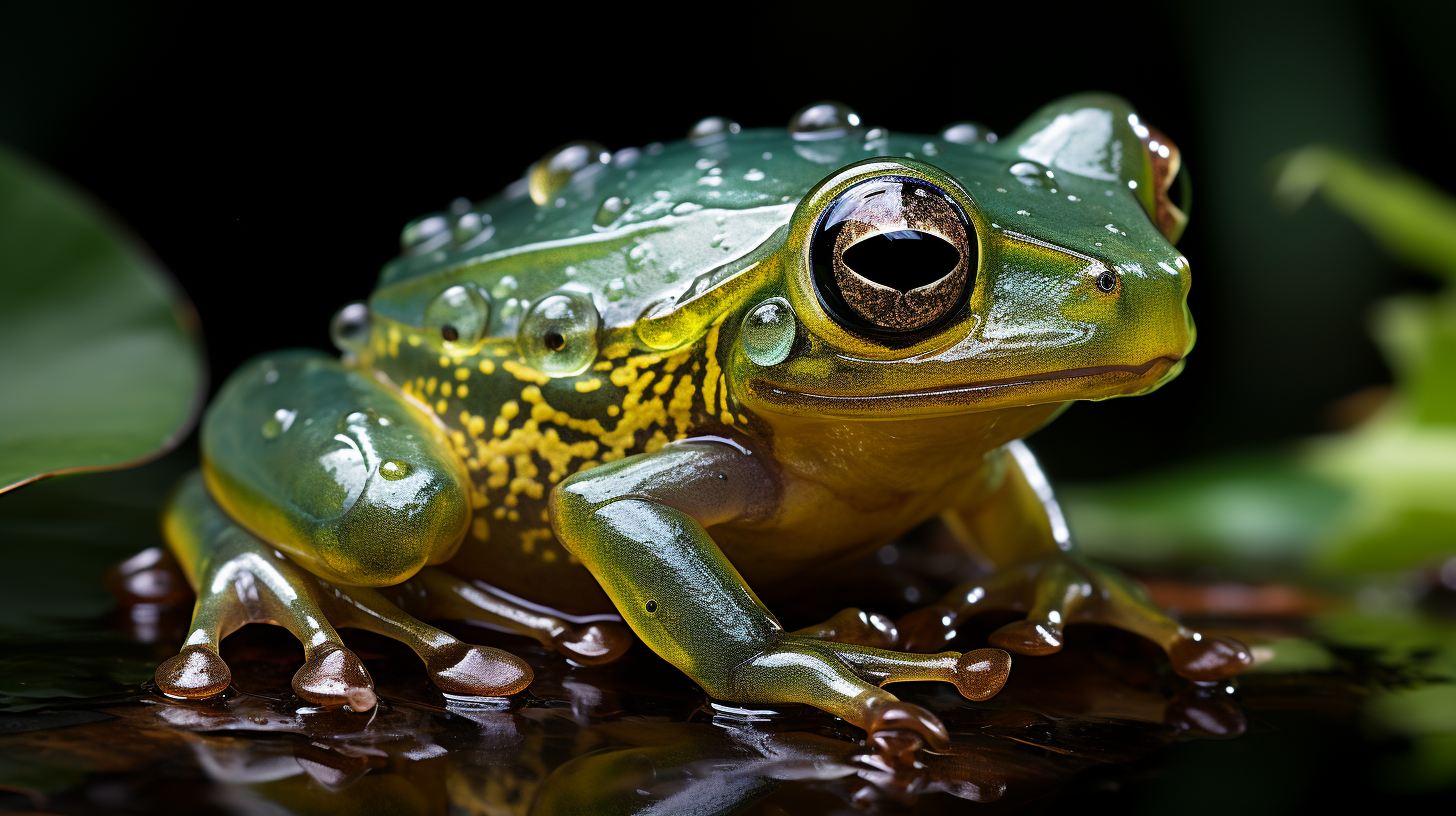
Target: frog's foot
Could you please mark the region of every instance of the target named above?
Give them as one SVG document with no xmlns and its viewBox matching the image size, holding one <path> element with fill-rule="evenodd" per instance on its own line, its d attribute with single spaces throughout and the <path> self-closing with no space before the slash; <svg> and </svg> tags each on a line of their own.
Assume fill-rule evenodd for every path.
<svg viewBox="0 0 1456 816">
<path fill-rule="evenodd" d="M 913 612 L 898 621 L 901 648 L 918 651 L 940 648 L 955 638 L 959 626 L 976 613 L 991 609 L 1025 612 L 1026 619 L 1005 625 L 990 636 L 990 643 L 1013 652 L 1034 656 L 1050 654 L 1062 649 L 1065 626 L 1070 623 L 1093 623 L 1118 627 L 1150 639 L 1165 650 L 1176 673 L 1196 681 L 1218 680 L 1236 674 L 1251 665 L 1250 650 L 1234 638 L 1206 637 L 1177 623 L 1153 604 L 1141 586 L 1115 570 L 1090 563 L 1074 553 L 1060 552 L 1003 569 L 985 579 L 962 585 L 931 606 Z"/>
<path fill-rule="evenodd" d="M 358 712 L 372 709 L 377 701 L 370 676 L 358 658 L 344 646 L 334 624 L 368 629 L 404 642 L 425 660 L 433 681 L 447 693 L 490 696 L 512 694 L 525 688 L 533 677 L 530 668 L 517 657 L 498 650 L 468 645 L 403 613 L 371 589 L 335 586 L 309 573 L 229 519 L 213 501 L 200 477 L 194 473 L 186 478 L 172 498 L 163 523 L 169 544 L 199 596 L 183 651 L 159 667 L 154 678 L 164 694 L 184 698 L 204 698 L 219 694 L 231 683 L 231 673 L 217 651 L 221 639 L 250 621 L 283 625 L 304 644 L 306 662 L 293 679 L 293 690 L 304 700 L 323 706 L 342 705 Z"/>
<path fill-rule="evenodd" d="M 892 649 L 898 641 L 898 631 L 894 621 L 887 616 L 850 607 L 842 610 L 829 619 L 817 625 L 794 631 L 792 635 L 816 639 L 886 649 Z"/>
<path fill-rule="evenodd" d="M 478 581 L 467 581 L 438 568 L 426 567 L 414 577 L 398 586 L 384 591 L 389 598 L 420 617 L 478 621 L 535 639 L 545 647 L 556 651 L 579 665 L 598 665 L 616 660 L 630 647 L 634 639 L 629 629 L 617 620 L 601 620 L 578 622 L 535 605 L 527 604 L 500 590 Z"/>
<path fill-rule="evenodd" d="M 978 701 L 988 699 L 1000 690 L 1010 673 L 1010 655 L 999 649 L 981 649 L 966 653 L 946 652 L 930 655 L 918 655 L 784 634 L 779 641 L 727 671 L 722 688 L 709 689 L 718 696 L 750 703 L 813 705 L 864 729 L 874 745 L 900 743 L 883 732 L 911 732 L 934 750 L 949 746 L 948 732 L 937 717 L 920 706 L 901 701 L 880 687 L 892 682 L 936 680 L 953 683 L 965 698 Z"/>
</svg>

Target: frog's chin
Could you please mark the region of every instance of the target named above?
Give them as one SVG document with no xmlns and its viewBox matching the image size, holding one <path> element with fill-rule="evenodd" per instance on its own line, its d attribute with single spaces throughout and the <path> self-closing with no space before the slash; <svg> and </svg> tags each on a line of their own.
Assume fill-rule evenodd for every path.
<svg viewBox="0 0 1456 816">
<path fill-rule="evenodd" d="M 882 394 L 823 394 L 791 389 L 759 378 L 748 380 L 747 389 L 754 401 L 785 413 L 868 420 L 889 420 L 950 415 L 1087 399 L 1094 400 L 1148 393 L 1174 377 L 1184 367 L 1181 356 L 1160 356 L 1141 364 L 1114 364 L 1076 368 L 968 383 Z"/>
</svg>

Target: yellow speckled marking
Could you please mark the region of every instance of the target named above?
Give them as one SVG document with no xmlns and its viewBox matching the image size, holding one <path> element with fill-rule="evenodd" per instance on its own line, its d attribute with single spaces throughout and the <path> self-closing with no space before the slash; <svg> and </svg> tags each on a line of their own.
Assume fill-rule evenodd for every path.
<svg viewBox="0 0 1456 816">
<path fill-rule="evenodd" d="M 456 370 L 454 375 L 456 380 L 463 381 L 468 379 L 471 373 L 468 368 L 461 367 Z"/>
<path fill-rule="evenodd" d="M 494 362 L 488 359 L 484 359 L 479 362 L 478 367 L 481 372 L 487 375 L 493 374 L 495 370 L 495 366 Z"/>
<path fill-rule="evenodd" d="M 583 393 L 588 393 L 596 390 L 600 388 L 602 384 L 600 379 L 594 377 L 584 381 L 577 381 L 574 386 L 576 391 Z"/>
</svg>

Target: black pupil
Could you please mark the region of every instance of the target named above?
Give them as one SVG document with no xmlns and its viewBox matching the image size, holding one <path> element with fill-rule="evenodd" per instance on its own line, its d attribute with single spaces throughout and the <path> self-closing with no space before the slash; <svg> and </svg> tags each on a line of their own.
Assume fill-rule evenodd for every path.
<svg viewBox="0 0 1456 816">
<path fill-rule="evenodd" d="M 565 346 L 566 341 L 563 335 L 559 332 L 555 330 L 550 330 L 545 333 L 543 340 L 546 347 L 552 351 L 559 351 Z"/>
<path fill-rule="evenodd" d="M 652 613 L 656 611 L 657 605 L 655 600 L 649 600 L 646 604 L 646 610 L 648 613 Z"/>
<path fill-rule="evenodd" d="M 898 230 L 878 234 L 860 241 L 845 250 L 843 256 L 844 263 L 858 275 L 875 283 L 904 292 L 933 283 L 949 274 L 960 262 L 960 252 L 952 243 L 936 235 L 914 230 Z"/>
<path fill-rule="evenodd" d="M 1115 288 L 1116 280 L 1114 276 L 1108 272 L 1102 272 L 1097 279 L 1097 283 L 1100 289 L 1104 292 L 1110 292 Z"/>
<path fill-rule="evenodd" d="M 453 342 L 459 339 L 459 333 L 455 327 L 447 324 L 441 328 L 441 334 L 444 340 Z"/>
</svg>

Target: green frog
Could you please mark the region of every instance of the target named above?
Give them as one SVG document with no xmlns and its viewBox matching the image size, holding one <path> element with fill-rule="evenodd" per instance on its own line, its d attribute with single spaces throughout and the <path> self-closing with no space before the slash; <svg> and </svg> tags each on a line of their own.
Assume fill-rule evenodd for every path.
<svg viewBox="0 0 1456 816">
<path fill-rule="evenodd" d="M 615 660 L 637 637 L 717 699 L 758 706 L 812 704 L 874 734 L 913 732 L 933 746 L 947 739 L 940 721 L 882 688 L 898 681 L 949 681 L 972 701 L 992 697 L 1008 678 L 1011 652 L 1040 656 L 1060 650 L 1068 623 L 1091 622 L 1126 628 L 1164 647 L 1177 673 L 1207 682 L 1247 667 L 1249 650 L 1232 639 L 1205 637 L 1171 620 L 1129 579 L 1080 557 L 1037 461 L 1021 441 L 1073 402 L 1147 393 L 1177 375 L 1193 342 L 1187 259 L 1175 249 L 1188 203 L 1171 196 L 1181 169 L 1177 148 L 1119 97 L 1086 93 L 1049 104 L 1004 139 L 970 121 L 925 136 L 869 127 L 841 103 L 808 105 L 786 127 L 748 130 L 721 116 L 702 120 L 683 141 L 612 151 L 582 140 L 545 155 L 499 195 L 411 221 L 369 301 L 341 310 L 332 327 L 342 358 L 300 349 L 263 355 L 232 374 L 203 418 L 200 470 L 180 484 L 163 516 L 166 540 L 198 595 L 185 647 L 155 673 L 161 691 L 180 698 L 209 698 L 231 683 L 218 642 L 247 621 L 286 626 L 306 647 L 293 688 L 305 701 L 366 711 L 377 703 L 367 669 L 340 639 L 336 627 L 365 628 L 408 644 L 445 695 L 511 696 L 531 683 L 531 668 L 510 652 L 467 644 L 422 620 L 463 618 L 528 636 L 583 666 Z M 792 595 L 817 573 L 864 556 L 938 515 L 987 574 L 898 621 L 852 607 L 808 629 L 787 632 L 763 602 Z M 1025 613 L 972 652 L 945 651 L 966 618 L 993 607 Z"/>
</svg>

